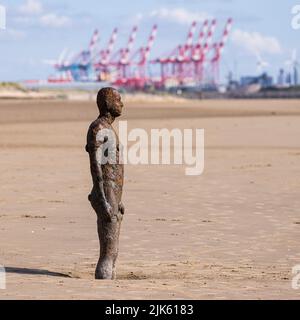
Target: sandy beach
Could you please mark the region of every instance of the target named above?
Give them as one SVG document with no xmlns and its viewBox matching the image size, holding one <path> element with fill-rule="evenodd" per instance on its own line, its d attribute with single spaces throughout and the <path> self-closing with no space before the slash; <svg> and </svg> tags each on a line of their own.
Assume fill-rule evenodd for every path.
<svg viewBox="0 0 300 320">
<path fill-rule="evenodd" d="M 128 128 L 143 128 L 149 132 L 152 128 L 205 129 L 205 169 L 203 175 L 190 177 L 185 175 L 185 166 L 126 166 L 125 186 L 123 200 L 126 210 L 121 233 L 117 281 L 95 281 L 93 277 L 99 250 L 95 215 L 87 199 L 91 186 L 88 158 L 84 149 L 87 129 L 91 121 L 97 117 L 96 103 L 79 101 L 0 100 L 0 187 L 0 265 L 5 266 L 7 273 L 7 290 L 0 290 L 0 299 L 300 299 L 300 291 L 292 288 L 292 268 L 300 262 L 300 100 L 170 101 L 127 101 L 122 120 L 128 120 Z"/>
</svg>

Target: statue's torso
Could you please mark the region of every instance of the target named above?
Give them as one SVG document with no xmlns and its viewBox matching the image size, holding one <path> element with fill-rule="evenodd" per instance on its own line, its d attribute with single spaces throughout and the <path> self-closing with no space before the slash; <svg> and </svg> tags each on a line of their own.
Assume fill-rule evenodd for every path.
<svg viewBox="0 0 300 320">
<path fill-rule="evenodd" d="M 101 163 L 102 157 L 93 155 L 90 152 L 91 172 L 92 176 L 94 185 L 93 189 L 98 188 L 98 185 L 95 167 L 100 164 L 101 166 L 103 178 L 103 182 L 104 188 L 108 188 L 113 189 L 115 196 L 117 201 L 121 201 L 123 185 L 124 177 L 124 165 L 120 163 L 121 148 L 118 136 L 110 124 L 104 122 L 99 119 L 97 119 L 91 126 L 89 130 L 88 137 L 88 146 L 92 146 L 97 143 L 99 143 L 97 140 L 100 135 L 98 134 L 104 129 L 109 129 L 110 135 L 108 135 L 108 138 L 115 138 L 115 146 L 114 150 L 115 154 L 115 161 L 111 162 L 109 157 L 108 159 L 108 163 L 103 164 Z M 97 152 L 101 152 L 99 148 Z M 103 143 L 103 138 L 100 142 Z M 110 141 L 107 142 L 110 143 Z"/>
</svg>

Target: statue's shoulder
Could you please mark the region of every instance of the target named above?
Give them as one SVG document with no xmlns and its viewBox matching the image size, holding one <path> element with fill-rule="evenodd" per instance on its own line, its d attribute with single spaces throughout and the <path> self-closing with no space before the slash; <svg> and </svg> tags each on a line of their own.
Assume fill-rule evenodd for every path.
<svg viewBox="0 0 300 320">
<path fill-rule="evenodd" d="M 97 133 L 99 130 L 99 121 L 97 118 L 96 120 L 92 122 L 89 126 L 87 134 L 87 139 L 86 150 L 87 152 L 91 151 L 94 147 L 95 145 Z"/>
<path fill-rule="evenodd" d="M 107 129 L 107 124 L 100 119 L 99 118 L 97 119 L 91 123 L 88 130 L 87 139 L 86 151 L 89 152 L 96 149 L 104 142 L 105 142 L 105 133 L 106 131 L 102 129 Z"/>
<path fill-rule="evenodd" d="M 88 130 L 88 136 L 93 137 L 95 137 L 97 135 L 98 131 L 104 128 L 104 127 L 100 119 L 97 119 L 91 123 Z"/>
</svg>

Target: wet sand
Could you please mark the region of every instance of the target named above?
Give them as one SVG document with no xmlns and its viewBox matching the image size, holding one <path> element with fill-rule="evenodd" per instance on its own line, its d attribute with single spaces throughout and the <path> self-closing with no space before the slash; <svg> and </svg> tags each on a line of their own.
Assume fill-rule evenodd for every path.
<svg viewBox="0 0 300 320">
<path fill-rule="evenodd" d="M 96 227 L 96 218 L 86 198 L 91 188 L 87 155 L 84 150 L 86 131 L 90 121 L 96 117 L 96 108 L 93 103 L 48 101 L 24 101 L 0 100 L 0 168 L 1 172 L 0 215 L 0 264 L 7 268 L 7 290 L 0 290 L 0 299 L 232 299 L 300 299 L 300 291 L 292 289 L 292 268 L 300 263 L 300 101 L 293 100 L 281 101 L 209 101 L 173 103 L 129 102 L 121 120 L 128 120 L 129 128 L 143 128 L 149 131 L 153 128 L 205 128 L 205 171 L 201 177 L 185 177 L 185 166 L 126 166 L 124 200 L 126 211 L 121 234 L 117 281 L 94 281 L 93 274 L 99 251 Z"/>
</svg>

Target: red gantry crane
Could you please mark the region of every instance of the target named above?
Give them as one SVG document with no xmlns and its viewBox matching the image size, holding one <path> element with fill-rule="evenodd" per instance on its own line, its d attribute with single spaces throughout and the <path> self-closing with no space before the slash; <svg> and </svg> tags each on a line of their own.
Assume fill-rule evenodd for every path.
<svg viewBox="0 0 300 320">
<path fill-rule="evenodd" d="M 98 76 L 98 80 L 102 81 L 106 81 L 110 80 L 110 79 L 111 58 L 118 34 L 118 28 L 115 28 L 113 31 L 108 43 L 107 48 L 100 51 L 99 56 L 99 60 L 95 62 L 94 66 L 95 72 L 96 72 Z"/>
<path fill-rule="evenodd" d="M 128 42 L 127 47 L 120 49 L 117 55 L 119 58 L 117 62 L 116 63 L 112 62 L 112 65 L 115 65 L 117 68 L 117 78 L 115 82 L 115 84 L 119 85 L 123 85 L 126 84 L 127 80 L 129 77 L 129 71 L 131 62 L 130 59 L 130 55 L 132 51 L 136 37 L 138 29 L 138 27 L 134 26 L 131 32 Z"/>
<path fill-rule="evenodd" d="M 224 50 L 224 48 L 228 40 L 229 34 L 231 30 L 233 22 L 233 18 L 231 18 L 227 20 L 223 33 L 221 41 L 219 43 L 215 43 L 213 47 L 214 47 L 214 55 L 210 62 L 211 64 L 211 74 L 213 77 L 213 83 L 216 84 L 219 82 L 220 72 L 220 64 L 221 56 Z"/>
<path fill-rule="evenodd" d="M 193 49 L 192 58 L 193 63 L 194 67 L 194 80 L 200 84 L 203 82 L 204 76 L 204 65 L 207 53 L 209 52 L 211 39 L 215 30 L 217 21 L 215 20 L 211 21 L 211 24 L 207 19 L 203 24 L 198 37 L 198 41 L 194 47 Z"/>
<path fill-rule="evenodd" d="M 147 45 L 140 48 L 137 51 L 130 59 L 131 63 L 130 64 L 131 68 L 130 72 L 130 76 L 127 82 L 126 86 L 133 88 L 138 88 L 140 89 L 145 87 L 145 85 L 151 83 L 151 79 L 148 77 L 147 72 L 148 61 L 150 56 L 151 50 L 154 44 L 157 35 L 158 25 L 153 25 L 150 35 L 148 39 Z M 138 62 L 134 62 L 137 56 Z"/>
<path fill-rule="evenodd" d="M 186 43 L 183 45 L 179 45 L 173 50 L 169 56 L 165 57 L 160 57 L 150 62 L 152 63 L 160 65 L 160 81 L 159 86 L 165 86 L 167 81 L 177 79 L 180 83 L 184 77 L 186 72 L 185 67 L 186 62 L 189 60 L 188 56 L 192 49 L 193 38 L 195 33 L 197 23 L 198 22 L 194 21 L 191 26 L 188 33 Z"/>
<path fill-rule="evenodd" d="M 175 71 L 178 73 L 174 75 L 173 76 L 177 77 L 179 84 L 184 84 L 185 79 L 190 76 L 191 66 L 191 57 L 193 45 L 193 41 L 194 37 L 196 31 L 197 23 L 198 22 L 194 21 L 191 26 L 189 31 L 185 45 L 181 46 L 179 46 L 178 55 L 175 63 L 176 65 Z"/>
<path fill-rule="evenodd" d="M 232 24 L 232 19 L 228 19 L 223 34 L 222 40 L 218 44 L 213 44 L 213 40 L 217 24 L 217 19 L 209 20 L 204 21 L 199 34 L 197 42 L 193 44 L 194 35 L 196 31 L 197 23 L 193 22 L 189 30 L 186 42 L 184 45 L 178 45 L 168 57 L 160 57 L 151 62 L 160 65 L 160 86 L 165 87 L 170 80 L 175 85 L 185 85 L 189 84 L 198 85 L 202 85 L 208 82 L 215 84 L 217 84 L 219 79 L 219 66 L 222 52 L 225 46 Z"/>
<path fill-rule="evenodd" d="M 87 50 L 84 50 L 71 58 L 66 58 L 65 51 L 54 65 L 56 69 L 61 75 L 60 81 L 87 81 L 95 78 L 90 76 L 96 74 L 97 81 L 107 81 L 111 82 L 115 85 L 136 89 L 142 89 L 149 84 L 153 84 L 158 87 L 194 85 L 194 86 L 215 85 L 219 84 L 221 58 L 234 20 L 230 18 L 226 22 L 220 41 L 214 41 L 214 39 L 217 23 L 216 19 L 202 21 L 203 22 L 196 40 L 194 40 L 197 29 L 197 21 L 193 22 L 190 27 L 185 42 L 176 46 L 173 51 L 169 54 L 159 57 L 153 61 L 149 61 L 151 51 L 155 42 L 158 28 L 155 23 L 152 28 L 146 45 L 141 47 L 133 54 L 132 53 L 138 30 L 138 26 L 134 26 L 131 32 L 126 46 L 118 50 L 114 53 L 114 49 L 118 35 L 118 28 L 114 29 L 108 42 L 107 47 L 99 51 L 98 47 L 99 37 L 99 31 L 95 30 Z M 149 62 L 158 65 L 160 69 L 160 75 L 159 80 L 148 73 Z"/>
</svg>

